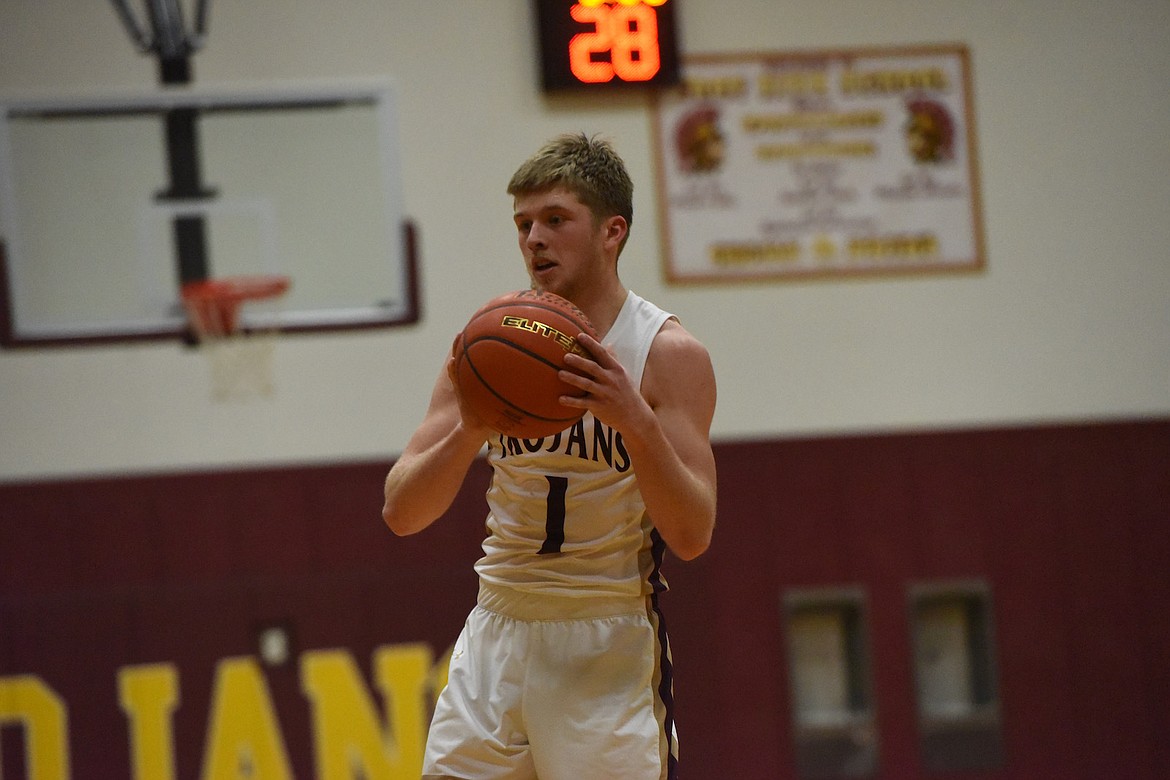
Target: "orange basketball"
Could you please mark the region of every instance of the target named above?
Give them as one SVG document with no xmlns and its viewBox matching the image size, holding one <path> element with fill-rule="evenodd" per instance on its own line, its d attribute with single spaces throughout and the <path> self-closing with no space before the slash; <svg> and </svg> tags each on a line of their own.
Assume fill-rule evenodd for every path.
<svg viewBox="0 0 1170 780">
<path fill-rule="evenodd" d="M 563 357 L 570 351 L 588 355 L 576 342 L 577 334 L 584 332 L 596 338 L 596 332 L 586 316 L 574 305 L 562 297 L 549 293 L 526 290 L 506 294 L 490 300 L 473 315 L 452 348 L 456 363 L 455 375 L 461 395 L 483 422 L 507 436 L 534 439 L 560 432 L 583 416 L 583 410 L 567 407 L 559 402 L 559 396 L 578 394 L 580 390 L 560 380 L 558 372 L 566 368 Z"/>
</svg>

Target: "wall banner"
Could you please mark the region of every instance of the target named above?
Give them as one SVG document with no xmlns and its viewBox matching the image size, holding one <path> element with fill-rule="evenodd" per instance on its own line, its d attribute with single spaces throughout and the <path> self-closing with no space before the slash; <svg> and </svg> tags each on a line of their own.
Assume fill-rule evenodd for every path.
<svg viewBox="0 0 1170 780">
<path fill-rule="evenodd" d="M 961 44 L 913 48 L 690 56 L 684 58 L 684 86 L 658 94 L 653 113 L 661 224 L 667 280 L 678 283 L 902 272 L 970 271 L 983 269 L 984 257 L 968 51 Z"/>
</svg>

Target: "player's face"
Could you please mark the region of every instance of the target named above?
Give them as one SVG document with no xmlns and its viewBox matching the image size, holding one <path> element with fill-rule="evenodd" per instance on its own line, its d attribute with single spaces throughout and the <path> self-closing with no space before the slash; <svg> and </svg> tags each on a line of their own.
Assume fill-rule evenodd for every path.
<svg viewBox="0 0 1170 780">
<path fill-rule="evenodd" d="M 557 188 L 548 191 L 517 196 L 514 202 L 514 217 L 520 246 L 530 278 L 537 289 L 554 293 L 575 301 L 575 294 L 594 282 L 604 270 L 606 229 L 595 220 L 590 209 L 568 190 Z"/>
</svg>

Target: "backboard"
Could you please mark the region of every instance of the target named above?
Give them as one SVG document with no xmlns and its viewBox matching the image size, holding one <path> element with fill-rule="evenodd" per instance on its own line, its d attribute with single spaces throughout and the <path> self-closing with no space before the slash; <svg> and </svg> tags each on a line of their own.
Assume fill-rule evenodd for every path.
<svg viewBox="0 0 1170 780">
<path fill-rule="evenodd" d="M 179 290 L 182 282 L 200 278 L 255 274 L 289 276 L 292 284 L 282 307 L 280 329 L 286 332 L 383 327 L 413 322 L 418 318 L 414 232 L 404 216 L 394 94 L 385 83 L 225 91 L 183 86 L 134 95 L 3 102 L 0 106 L 0 339 L 4 346 L 39 346 L 188 336 Z M 176 168 L 193 168 L 199 187 L 176 187 Z M 185 122 L 187 137 L 176 140 L 176 116 Z"/>
</svg>

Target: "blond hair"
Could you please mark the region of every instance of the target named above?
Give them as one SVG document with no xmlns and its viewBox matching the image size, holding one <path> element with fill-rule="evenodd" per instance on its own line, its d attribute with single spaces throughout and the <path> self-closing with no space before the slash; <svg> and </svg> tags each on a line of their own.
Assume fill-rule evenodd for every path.
<svg viewBox="0 0 1170 780">
<path fill-rule="evenodd" d="M 624 163 L 610 142 L 580 134 L 562 134 L 550 141 L 519 167 L 508 184 L 507 193 L 513 196 L 536 193 L 559 187 L 567 189 L 591 210 L 596 220 L 616 215 L 625 218 L 627 225 L 632 224 L 632 205 L 633 185 Z"/>
</svg>

